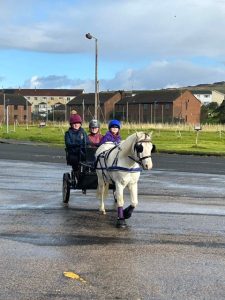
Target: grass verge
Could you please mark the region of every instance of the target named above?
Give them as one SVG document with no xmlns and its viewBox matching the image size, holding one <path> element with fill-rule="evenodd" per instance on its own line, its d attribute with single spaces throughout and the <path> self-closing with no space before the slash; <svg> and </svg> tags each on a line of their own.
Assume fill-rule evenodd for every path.
<svg viewBox="0 0 225 300">
<path fill-rule="evenodd" d="M 121 131 L 122 140 L 136 131 L 152 132 L 152 138 L 153 142 L 156 146 L 158 152 L 176 153 L 185 154 L 215 155 L 225 156 L 225 132 L 217 127 L 219 126 L 215 124 L 215 128 L 210 127 L 210 130 L 204 129 L 198 132 L 191 127 L 180 127 L 176 126 L 172 127 L 155 126 L 137 125 L 124 125 Z M 37 124 L 29 127 L 23 126 L 16 126 L 18 127 L 9 126 L 7 134 L 6 127 L 2 126 L 0 129 L 0 138 L 5 139 L 12 139 L 42 143 L 46 143 L 64 147 L 64 132 L 68 129 L 68 125 L 58 124 L 60 125 L 49 125 L 40 129 Z M 107 129 L 106 125 L 101 127 L 103 135 Z M 84 124 L 84 128 L 87 132 L 87 124 Z"/>
</svg>

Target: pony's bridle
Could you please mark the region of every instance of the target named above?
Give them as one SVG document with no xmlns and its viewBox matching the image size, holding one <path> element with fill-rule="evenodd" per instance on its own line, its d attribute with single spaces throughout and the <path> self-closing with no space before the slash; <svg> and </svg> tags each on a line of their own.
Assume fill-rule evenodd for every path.
<svg viewBox="0 0 225 300">
<path fill-rule="evenodd" d="M 128 157 L 137 163 L 142 167 L 144 168 L 143 163 L 142 161 L 148 158 L 151 158 L 151 153 L 150 155 L 141 157 L 141 155 L 140 155 L 143 151 L 144 148 L 143 147 L 142 143 L 151 143 L 151 140 L 149 139 L 144 139 L 137 141 L 134 145 L 134 151 L 138 154 L 136 154 L 138 158 L 138 159 L 133 158 L 135 157 L 129 156 Z"/>
</svg>

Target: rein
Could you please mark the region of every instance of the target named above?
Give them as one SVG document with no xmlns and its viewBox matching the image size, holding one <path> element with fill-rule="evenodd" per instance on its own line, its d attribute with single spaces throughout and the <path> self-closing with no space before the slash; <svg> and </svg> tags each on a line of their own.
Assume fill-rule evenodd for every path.
<svg viewBox="0 0 225 300">
<path fill-rule="evenodd" d="M 140 168 L 130 168 L 122 167 L 117 165 L 118 161 L 118 156 L 121 149 L 119 149 L 121 148 L 117 145 L 112 148 L 108 150 L 104 151 L 98 155 L 96 162 L 96 168 L 94 169 L 101 170 L 102 170 L 103 173 L 105 177 L 104 170 L 111 171 L 116 171 L 133 172 L 140 172 L 143 170 Z M 116 149 L 118 149 L 117 153 L 114 159 L 112 166 L 108 167 L 107 164 L 107 160 L 111 152 Z M 100 158 L 103 158 L 104 160 L 104 167 L 102 164 Z M 100 163 L 100 167 L 97 167 L 97 163 L 99 162 Z"/>
</svg>

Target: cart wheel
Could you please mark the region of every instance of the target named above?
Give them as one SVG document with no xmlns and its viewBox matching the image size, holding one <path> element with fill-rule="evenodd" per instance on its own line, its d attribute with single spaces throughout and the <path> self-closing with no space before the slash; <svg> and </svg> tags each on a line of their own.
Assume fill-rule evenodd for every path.
<svg viewBox="0 0 225 300">
<path fill-rule="evenodd" d="M 70 192 L 71 181 L 70 174 L 68 173 L 64 173 L 63 176 L 62 194 L 63 196 L 63 203 L 67 203 L 69 202 Z"/>
</svg>

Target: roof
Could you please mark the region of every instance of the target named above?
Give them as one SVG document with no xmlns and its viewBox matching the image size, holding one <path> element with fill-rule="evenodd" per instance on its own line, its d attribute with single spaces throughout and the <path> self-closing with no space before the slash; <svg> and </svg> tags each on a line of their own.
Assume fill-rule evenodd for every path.
<svg viewBox="0 0 225 300">
<path fill-rule="evenodd" d="M 80 95 L 68 102 L 68 105 L 79 105 L 83 104 L 83 100 L 85 105 L 89 104 L 94 105 L 95 101 L 95 93 L 85 93 Z M 100 92 L 99 95 L 99 99 L 100 103 L 104 103 L 118 93 L 119 92 Z"/>
<path fill-rule="evenodd" d="M 224 96 L 225 94 L 225 93 L 221 92 L 222 91 L 212 90 L 212 93 L 216 93 L 220 94 Z"/>
<path fill-rule="evenodd" d="M 60 104 L 58 105 L 53 105 L 54 109 L 54 111 L 65 111 L 65 105 L 64 104 Z"/>
<path fill-rule="evenodd" d="M 5 94 L 5 103 L 9 105 L 26 105 L 31 106 L 31 103 L 22 96 L 20 95 L 15 95 Z M 4 105 L 4 94 L 0 93 L 0 105 Z"/>
<path fill-rule="evenodd" d="M 65 97 L 70 96 L 74 97 L 83 93 L 83 89 L 5 89 L 0 91 L 3 92 L 3 91 L 8 94 L 13 94 L 27 96 L 63 96 Z"/>
<path fill-rule="evenodd" d="M 212 91 L 210 90 L 191 90 L 192 94 L 212 94 Z"/>
<path fill-rule="evenodd" d="M 178 98 L 180 95 L 181 97 L 182 92 L 177 90 L 168 91 L 164 90 L 160 90 L 156 91 L 151 91 L 143 93 L 136 94 L 136 95 L 132 97 L 126 97 L 119 101 L 117 104 L 135 103 L 139 104 L 140 103 L 142 104 L 147 103 L 145 104 L 151 103 L 172 102 Z"/>
</svg>

